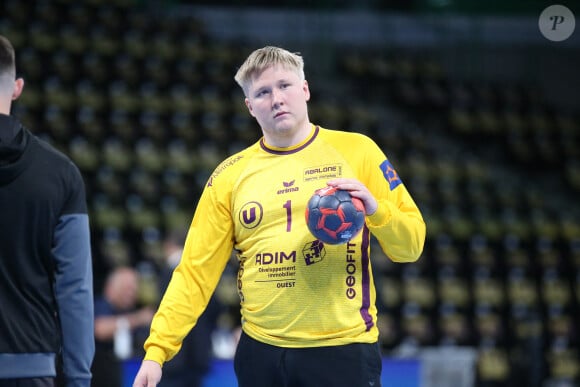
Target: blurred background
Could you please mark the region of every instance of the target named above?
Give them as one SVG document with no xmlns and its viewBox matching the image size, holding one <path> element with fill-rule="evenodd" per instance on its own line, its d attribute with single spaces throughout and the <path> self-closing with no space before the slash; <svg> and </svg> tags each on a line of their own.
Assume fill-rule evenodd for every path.
<svg viewBox="0 0 580 387">
<path fill-rule="evenodd" d="M 401 0 L 237 1 L 56 0 L 31 2 L 6 0 L 0 6 L 0 30 L 17 48 L 17 70 L 27 84 L 13 111 L 34 132 L 74 159 L 85 177 L 92 230 L 95 288 L 98 293 L 108 272 L 121 265 L 135 266 L 141 275 L 140 302 L 145 305 L 156 305 L 160 295 L 154 281 L 164 258 L 163 241 L 171 231 L 187 228 L 206 179 L 222 159 L 260 139 L 260 129 L 247 111 L 233 75 L 251 50 L 270 43 L 304 54 L 311 93 L 310 112 L 312 122 L 328 128 L 366 133 L 378 142 L 392 162 L 425 216 L 428 234 L 423 257 L 415 264 L 391 264 L 376 247 L 373 259 L 379 299 L 381 342 L 386 357 L 402 358 L 430 357 L 428 349 L 465 349 L 474 380 L 458 383 L 441 366 L 423 369 L 425 383 L 435 386 L 580 386 L 580 199 L 580 29 L 564 41 L 551 41 L 541 34 L 537 19 L 550 1 Z M 236 262 L 232 259 L 215 296 L 226 307 L 217 321 L 216 331 L 232 331 L 239 322 L 239 301 L 235 288 Z M 232 356 L 228 340 L 216 338 L 216 357 Z M 562 1 L 576 16 L 580 15 L 578 1 Z"/>
</svg>

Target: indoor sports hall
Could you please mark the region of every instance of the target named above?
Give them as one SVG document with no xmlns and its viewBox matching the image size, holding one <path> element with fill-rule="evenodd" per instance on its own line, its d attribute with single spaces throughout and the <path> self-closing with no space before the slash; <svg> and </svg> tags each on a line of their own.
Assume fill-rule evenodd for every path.
<svg viewBox="0 0 580 387">
<path fill-rule="evenodd" d="M 305 70 L 312 95 L 309 108 L 310 120 L 325 127 L 368 134 L 383 146 L 426 219 L 427 235 L 424 252 L 415 264 L 392 264 L 377 247 L 372 258 L 379 309 L 379 325 L 384 387 L 580 387 L 580 74 L 580 3 L 576 1 L 363 0 L 315 1 L 56 0 L 35 2 L 4 0 L 0 6 L 0 32 L 12 41 L 17 53 L 17 68 L 27 85 L 13 109 L 26 126 L 68 155 L 80 168 L 85 180 L 92 232 L 95 293 L 115 266 L 132 265 L 140 273 L 139 303 L 154 306 L 161 296 L 155 285 L 166 232 L 188 226 L 205 183 L 221 159 L 259 140 L 260 133 L 232 76 L 247 54 L 260 45 L 277 44 L 308 57 Z M 223 306 L 212 336 L 213 362 L 204 387 L 236 387 L 232 363 L 239 318 L 239 299 L 236 288 L 236 263 L 233 257 L 214 295 Z M 131 356 L 123 360 L 125 385 L 130 385 L 144 352 L 137 337 Z M 563 7 L 546 16 L 543 11 L 554 4 Z"/>
</svg>

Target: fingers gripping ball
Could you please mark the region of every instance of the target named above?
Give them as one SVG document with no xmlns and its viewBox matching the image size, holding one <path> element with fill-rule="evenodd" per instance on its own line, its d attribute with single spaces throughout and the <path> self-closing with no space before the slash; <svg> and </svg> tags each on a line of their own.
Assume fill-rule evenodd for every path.
<svg viewBox="0 0 580 387">
<path fill-rule="evenodd" d="M 339 244 L 346 243 L 357 235 L 361 230 L 364 224 L 365 218 L 365 212 L 363 202 L 359 199 L 351 196 L 348 191 L 340 190 L 333 187 L 325 187 L 315 191 L 313 195 L 309 200 L 305 211 L 306 223 L 311 233 L 318 239 L 324 243 L 331 244 Z"/>
</svg>

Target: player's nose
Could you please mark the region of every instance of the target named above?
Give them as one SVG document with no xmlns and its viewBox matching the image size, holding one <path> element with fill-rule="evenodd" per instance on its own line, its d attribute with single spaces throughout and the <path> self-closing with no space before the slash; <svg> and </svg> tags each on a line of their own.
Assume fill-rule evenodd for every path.
<svg viewBox="0 0 580 387">
<path fill-rule="evenodd" d="M 283 93 L 277 90 L 273 90 L 272 93 L 272 105 L 274 108 L 278 108 L 279 106 L 283 105 Z"/>
</svg>

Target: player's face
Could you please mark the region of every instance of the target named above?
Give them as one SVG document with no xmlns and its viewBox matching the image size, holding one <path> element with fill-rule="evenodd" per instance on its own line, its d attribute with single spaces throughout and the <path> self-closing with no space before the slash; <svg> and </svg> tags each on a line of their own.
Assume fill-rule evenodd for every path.
<svg viewBox="0 0 580 387">
<path fill-rule="evenodd" d="M 248 90 L 248 94 L 245 101 L 250 113 L 257 121 L 261 127 L 266 141 L 270 145 L 281 147 L 287 147 L 297 144 L 306 138 L 310 132 L 311 128 L 309 121 L 307 109 L 307 102 L 310 97 L 307 81 L 301 79 L 297 73 L 279 66 L 275 66 L 266 69 L 254 78 Z"/>
</svg>

